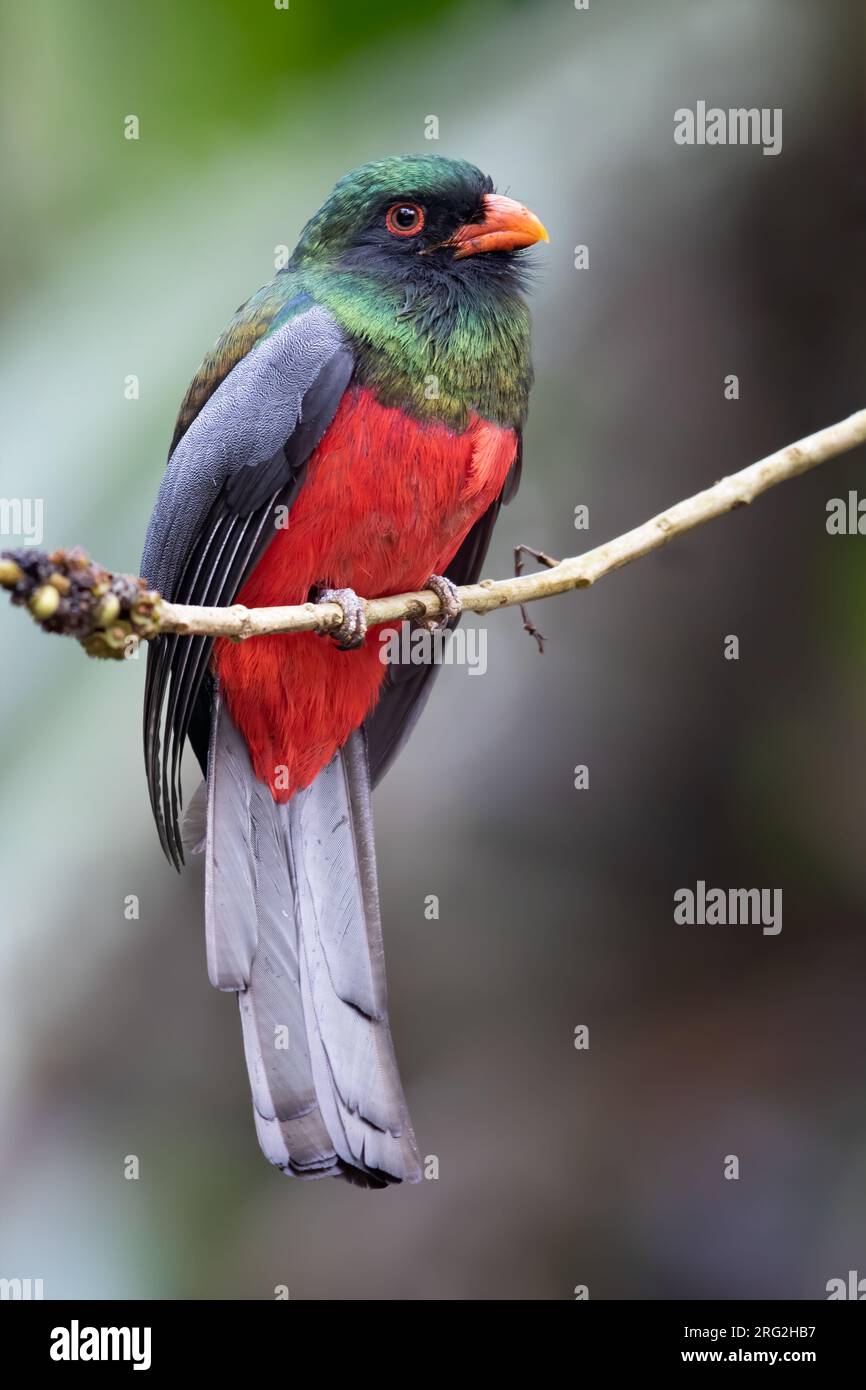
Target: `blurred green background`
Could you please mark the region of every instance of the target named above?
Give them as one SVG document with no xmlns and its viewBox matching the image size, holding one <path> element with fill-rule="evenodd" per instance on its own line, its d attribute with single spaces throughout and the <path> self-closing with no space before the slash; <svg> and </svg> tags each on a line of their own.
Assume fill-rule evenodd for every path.
<svg viewBox="0 0 866 1390">
<path fill-rule="evenodd" d="M 866 868 L 862 845 L 866 756 L 866 573 L 862 537 L 827 537 L 825 503 L 864 483 L 863 450 L 799 480 L 584 593 L 546 602 L 533 614 L 550 641 L 540 660 L 513 611 L 489 619 L 487 676 L 447 667 L 412 743 L 377 795 L 378 839 L 394 1031 L 422 1153 L 439 1156 L 440 1179 L 383 1193 L 288 1181 L 263 1162 L 254 1136 L 235 1005 L 206 982 L 199 866 L 178 879 L 160 856 L 147 804 L 138 735 L 144 661 L 110 669 L 0 613 L 0 975 L 0 1276 L 44 1279 L 46 1297 L 269 1298 L 280 1283 L 297 1299 L 568 1299 L 579 1283 L 595 1298 L 823 1297 L 827 1279 L 866 1268 L 866 1087 L 863 1083 Z M 44 498 L 46 545 L 79 543 L 117 570 L 136 567 L 179 401 L 205 350 L 345 169 L 383 154 L 427 149 L 471 159 L 543 217 L 553 242 L 538 252 L 534 303 L 536 372 L 522 490 L 501 521 L 486 572 L 507 575 L 518 540 L 563 556 L 602 541 L 769 451 L 866 404 L 862 6 L 854 0 L 692 0 L 507 3 L 272 3 L 4 0 L 1 51 L 0 496 Z M 696 103 L 783 108 L 783 151 L 675 146 L 672 112 Z M 784 929 L 674 926 L 672 893 L 696 882 L 784 889 Z M 726 634 L 740 636 L 740 661 L 722 660 Z M 590 506 L 589 535 L 571 525 L 576 505 Z M 590 765 L 590 790 L 573 790 L 575 764 Z M 723 1180 L 725 1155 L 740 1156 L 740 1181 Z M 723 378 L 738 373 L 740 400 L 724 400 Z M 590 1050 L 573 1049 L 576 1025 L 590 1026 Z M 590 269 L 574 270 L 574 246 L 589 245 Z M 127 115 L 140 118 L 140 140 L 122 138 Z M 440 921 L 424 919 L 429 893 L 440 896 Z M 139 1181 L 122 1176 L 128 1154 L 140 1157 Z M 126 895 L 140 897 L 140 919 L 124 919 Z M 424 140 L 426 116 L 439 117 L 439 141 Z"/>
</svg>

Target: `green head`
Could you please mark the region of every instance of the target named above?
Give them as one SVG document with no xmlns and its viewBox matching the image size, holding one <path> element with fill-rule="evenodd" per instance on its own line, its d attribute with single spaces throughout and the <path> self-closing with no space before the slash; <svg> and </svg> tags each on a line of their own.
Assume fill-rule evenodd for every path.
<svg viewBox="0 0 866 1390">
<path fill-rule="evenodd" d="M 517 201 L 495 196 L 492 180 L 469 162 L 428 155 L 393 157 L 369 163 L 341 177 L 328 199 L 304 228 L 293 258 L 294 265 L 358 266 L 400 273 L 411 267 L 414 273 L 424 274 L 428 266 L 447 266 L 483 251 L 504 257 L 548 237 L 540 221 Z M 494 264 L 500 272 L 507 262 L 498 261 Z"/>
<path fill-rule="evenodd" d="M 522 297 L 525 248 L 549 237 L 537 217 L 515 200 L 496 195 L 490 178 L 465 161 L 426 155 L 393 157 L 370 163 L 345 175 L 303 231 L 287 270 L 338 317 L 357 352 L 360 378 L 375 387 L 382 400 L 461 426 L 472 409 L 500 423 L 521 424 L 530 382 L 528 311 Z"/>
</svg>

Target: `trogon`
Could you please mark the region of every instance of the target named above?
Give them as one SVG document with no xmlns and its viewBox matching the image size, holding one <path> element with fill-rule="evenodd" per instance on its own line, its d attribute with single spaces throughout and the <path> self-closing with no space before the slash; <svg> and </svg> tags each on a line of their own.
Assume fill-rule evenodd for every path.
<svg viewBox="0 0 866 1390">
<path fill-rule="evenodd" d="M 531 375 L 525 249 L 548 236 L 537 217 L 469 163 L 429 155 L 385 158 L 345 175 L 305 227 L 288 265 L 238 310 L 191 383 L 182 403 L 145 545 L 141 573 L 165 598 L 186 604 L 267 606 L 330 600 L 339 603 L 344 620 L 333 633 L 260 636 L 244 641 L 163 635 L 149 649 L 144 706 L 145 762 L 152 806 L 163 848 L 179 869 L 187 847 L 204 849 L 207 966 L 212 985 L 238 995 L 258 1140 L 267 1158 L 286 1172 L 307 1178 L 338 1176 L 368 1188 L 420 1178 L 420 1163 L 389 1030 L 370 798 L 372 789 L 399 750 L 425 702 L 436 665 L 382 662 L 382 629 L 367 631 L 361 599 L 432 587 L 442 602 L 441 623 L 453 625 L 460 612 L 455 586 L 477 580 L 500 507 L 516 491 Z M 181 821 L 180 758 L 188 738 L 206 778 Z"/>
</svg>

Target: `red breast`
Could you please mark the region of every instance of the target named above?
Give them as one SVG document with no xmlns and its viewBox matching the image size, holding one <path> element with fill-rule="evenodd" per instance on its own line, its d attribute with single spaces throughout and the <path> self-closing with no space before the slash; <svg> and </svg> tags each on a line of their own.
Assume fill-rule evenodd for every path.
<svg viewBox="0 0 866 1390">
<path fill-rule="evenodd" d="M 310 460 L 304 485 L 292 507 L 287 528 L 279 530 L 237 599 L 249 607 L 305 602 L 314 584 L 353 588 L 365 598 L 421 588 L 430 573 L 443 573 L 467 533 L 501 491 L 517 450 L 516 433 L 472 416 L 465 431 L 457 434 L 442 424 L 417 422 L 399 409 L 382 406 L 367 387 L 348 390 L 328 430 Z M 363 648 L 342 652 L 328 639 L 309 634 L 262 637 L 242 644 L 220 641 L 215 646 L 215 663 L 235 722 L 245 735 L 257 776 L 270 785 L 276 800 L 287 800 L 296 789 L 308 785 L 374 706 L 386 668 L 379 657 L 381 629 L 372 629 Z"/>
</svg>

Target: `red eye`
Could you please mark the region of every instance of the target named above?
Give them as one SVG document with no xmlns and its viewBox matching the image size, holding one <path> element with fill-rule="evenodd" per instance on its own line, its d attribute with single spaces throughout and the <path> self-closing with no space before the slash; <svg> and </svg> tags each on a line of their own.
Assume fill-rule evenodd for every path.
<svg viewBox="0 0 866 1390">
<path fill-rule="evenodd" d="M 425 219 L 423 209 L 415 203 L 401 202 L 391 205 L 386 215 L 386 226 L 392 234 L 403 237 L 410 237 L 418 234 L 423 228 Z"/>
</svg>

